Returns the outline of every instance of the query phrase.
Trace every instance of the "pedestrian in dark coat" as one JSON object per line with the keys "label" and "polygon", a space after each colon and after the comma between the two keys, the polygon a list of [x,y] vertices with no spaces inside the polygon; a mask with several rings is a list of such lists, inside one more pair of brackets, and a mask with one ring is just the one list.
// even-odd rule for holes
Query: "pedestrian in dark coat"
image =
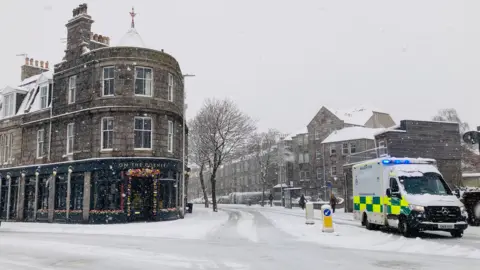
{"label": "pedestrian in dark coat", "polygon": [[270,205],[272,208],[273,204],[273,194],[270,194],[269,197]]}
{"label": "pedestrian in dark coat", "polygon": [[305,209],[306,201],[306,200],[303,194],[302,194],[299,201],[299,206],[303,209]]}
{"label": "pedestrian in dark coat", "polygon": [[332,212],[335,213],[335,209],[337,201],[337,199],[333,193],[331,195],[330,201],[330,205],[332,209]]}

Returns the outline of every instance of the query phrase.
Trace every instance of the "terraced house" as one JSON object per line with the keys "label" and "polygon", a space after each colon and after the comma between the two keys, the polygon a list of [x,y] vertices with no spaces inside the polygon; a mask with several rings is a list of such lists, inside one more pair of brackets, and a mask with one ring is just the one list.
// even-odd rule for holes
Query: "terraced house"
{"label": "terraced house", "polygon": [[179,181],[182,169],[182,131],[184,99],[183,78],[180,67],[175,58],[163,51],[147,48],[135,27],[133,9],[131,27],[117,45],[110,47],[110,38],[92,32],[93,18],[87,13],[87,5],[83,4],[73,10],[73,16],[67,23],[67,46],[63,61],[55,65],[52,74],[48,62],[25,59],[21,77],[22,81],[19,85],[1,89],[0,148],[1,177],[0,194],[0,218],[22,221],[77,222],[122,222],[140,220],[159,220],[179,217],[177,210]]}
{"label": "terraced house", "polygon": [[[295,133],[286,139],[291,140],[292,148],[296,158],[293,168],[293,178],[291,179],[296,187],[301,187],[304,193],[309,196],[316,197],[325,197],[327,184],[335,185],[336,180],[342,176],[342,166],[345,164],[347,156],[363,151],[371,147],[369,143],[365,144],[364,137],[349,136],[345,138],[335,135],[336,131],[346,128],[358,128],[349,133],[369,134],[373,141],[373,132],[371,130],[379,128],[387,128],[395,125],[395,123],[389,114],[376,110],[368,109],[364,107],[342,110],[333,109],[322,106],[307,125],[305,129]],[[331,135],[330,140],[323,142]]]}

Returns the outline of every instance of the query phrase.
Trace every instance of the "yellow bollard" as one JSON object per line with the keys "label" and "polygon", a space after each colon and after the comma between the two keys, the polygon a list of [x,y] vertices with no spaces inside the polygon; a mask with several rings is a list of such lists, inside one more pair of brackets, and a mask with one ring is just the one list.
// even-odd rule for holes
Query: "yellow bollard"
{"label": "yellow bollard", "polygon": [[332,216],[332,210],[330,206],[331,205],[323,205],[321,208],[323,224],[322,232],[326,232],[330,233],[334,232]]}

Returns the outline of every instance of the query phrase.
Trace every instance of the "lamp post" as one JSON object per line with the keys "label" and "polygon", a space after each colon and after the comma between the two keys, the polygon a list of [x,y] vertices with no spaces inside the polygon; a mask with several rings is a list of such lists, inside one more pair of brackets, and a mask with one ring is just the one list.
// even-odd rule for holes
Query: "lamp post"
{"label": "lamp post", "polygon": [[185,129],[186,123],[186,111],[187,107],[186,100],[186,95],[185,78],[191,77],[195,77],[195,75],[191,74],[184,74],[183,77],[184,90],[183,99],[183,105],[182,126],[182,186],[181,207],[181,212],[182,216],[184,216],[185,206],[185,157],[185,151],[186,127]]}
{"label": "lamp post", "polygon": [[8,172],[6,177],[8,181],[8,186],[7,203],[6,220],[7,221],[9,221],[10,211],[11,192],[11,174],[9,173]]}
{"label": "lamp post", "polygon": [[66,203],[66,221],[68,224],[69,218],[70,205],[71,189],[71,175],[73,171],[73,167],[71,166],[68,167],[67,185]]}
{"label": "lamp post", "polygon": [[40,170],[38,167],[35,172],[35,189],[34,206],[34,221],[36,221],[38,205],[38,194],[39,178],[39,174]]}

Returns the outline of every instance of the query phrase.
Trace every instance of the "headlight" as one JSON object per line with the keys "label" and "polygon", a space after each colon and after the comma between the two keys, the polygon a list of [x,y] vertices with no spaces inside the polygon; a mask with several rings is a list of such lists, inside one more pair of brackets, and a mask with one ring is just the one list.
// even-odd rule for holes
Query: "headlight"
{"label": "headlight", "polygon": [[468,216],[468,214],[465,207],[463,206],[460,207],[461,213],[463,216]]}
{"label": "headlight", "polygon": [[410,210],[420,212],[424,212],[425,210],[423,206],[415,205],[410,204],[409,206]]}

